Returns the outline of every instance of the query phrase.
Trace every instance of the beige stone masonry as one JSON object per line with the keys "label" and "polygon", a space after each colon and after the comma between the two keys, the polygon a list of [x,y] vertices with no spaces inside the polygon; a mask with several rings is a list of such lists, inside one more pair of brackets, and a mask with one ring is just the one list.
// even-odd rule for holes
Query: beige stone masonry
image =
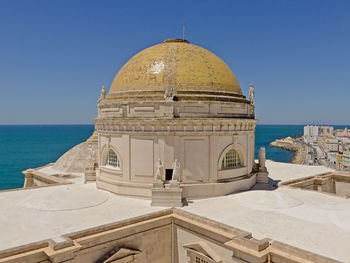
{"label": "beige stone masonry", "polygon": [[25,176],[25,179],[24,188],[27,188],[40,186],[44,186],[51,185],[49,186],[57,185],[70,184],[71,182],[51,176],[42,173],[33,169],[28,169],[22,172]]}
{"label": "beige stone masonry", "polygon": [[[265,262],[276,263],[307,263],[311,262],[324,263],[334,263],[339,262],[279,242],[267,239],[255,240],[250,233],[177,209],[170,209],[136,218],[73,233],[49,240],[4,251],[0,251],[0,262],[52,262],[78,262],[91,263],[102,259],[121,248],[140,251],[134,258],[126,254],[126,258],[132,259],[136,262],[182,262],[177,251],[185,251],[186,246],[181,248],[175,229],[181,229],[200,241],[202,250],[209,246],[207,250],[215,252],[215,259],[218,263],[226,253],[230,254],[233,262],[261,263]],[[192,243],[188,241],[187,246]]]}

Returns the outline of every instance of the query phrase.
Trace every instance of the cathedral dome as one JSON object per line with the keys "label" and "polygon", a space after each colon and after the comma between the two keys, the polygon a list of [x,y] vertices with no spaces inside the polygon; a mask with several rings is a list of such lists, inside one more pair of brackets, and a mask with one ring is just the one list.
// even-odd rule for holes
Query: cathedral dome
{"label": "cathedral dome", "polygon": [[124,195],[152,198],[152,204],[178,206],[184,198],[192,199],[223,195],[237,191],[248,190],[255,184],[256,178],[252,171],[254,160],[254,145],[255,123],[253,97],[254,88],[250,87],[249,100],[243,95],[238,81],[228,66],[212,52],[181,39],[172,39],[145,49],[135,55],[120,69],[111,86],[107,96],[103,86],[98,103],[98,115],[95,119],[95,127],[98,134],[98,146],[99,170],[97,174],[97,186],[103,189]]}
{"label": "cathedral dome", "polygon": [[154,95],[164,94],[167,88],[170,87],[175,90],[179,100],[197,97],[205,94],[215,96],[244,97],[239,84],[235,76],[228,66],[221,59],[211,52],[201,47],[191,44],[187,40],[177,39],[169,39],[160,44],[152,46],[141,51],[131,58],[121,69],[116,76],[110,88],[109,94],[109,98],[118,96],[125,97],[127,93],[134,97],[136,92],[140,96],[145,94]]}

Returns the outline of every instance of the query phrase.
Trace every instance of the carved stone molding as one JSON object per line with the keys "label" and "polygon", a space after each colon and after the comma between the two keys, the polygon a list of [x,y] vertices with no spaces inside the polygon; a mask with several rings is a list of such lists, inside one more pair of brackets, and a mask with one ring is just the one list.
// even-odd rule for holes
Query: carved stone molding
{"label": "carved stone molding", "polygon": [[198,119],[178,120],[174,119],[166,120],[131,120],[109,119],[95,119],[95,128],[100,133],[119,133],[124,134],[131,133],[135,134],[142,133],[161,133],[165,134],[170,133],[206,133],[210,134],[215,133],[228,133],[244,131],[254,131],[256,126],[257,120],[251,119]]}
{"label": "carved stone molding", "polygon": [[203,263],[222,263],[222,261],[220,257],[216,254],[214,250],[209,247],[205,242],[201,241],[200,241],[198,242],[197,242],[185,245],[183,247],[187,252],[187,256],[189,259],[189,263],[198,263],[196,262]]}
{"label": "carved stone molding", "polygon": [[139,254],[141,251],[129,248],[117,247],[111,251],[106,255],[96,262],[101,263],[129,263],[134,262],[134,259],[135,255]]}

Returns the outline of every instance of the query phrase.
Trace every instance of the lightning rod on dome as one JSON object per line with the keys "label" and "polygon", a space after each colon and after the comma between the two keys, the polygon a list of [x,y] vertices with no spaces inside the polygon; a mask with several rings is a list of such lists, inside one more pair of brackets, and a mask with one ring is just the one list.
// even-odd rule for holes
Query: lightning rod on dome
{"label": "lightning rod on dome", "polygon": [[182,29],[182,38],[184,42],[185,39],[185,22],[183,22]]}

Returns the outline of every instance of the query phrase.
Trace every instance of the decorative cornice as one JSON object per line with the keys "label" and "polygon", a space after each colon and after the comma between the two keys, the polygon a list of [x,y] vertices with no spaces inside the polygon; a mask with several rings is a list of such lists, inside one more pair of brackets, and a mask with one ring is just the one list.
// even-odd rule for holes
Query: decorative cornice
{"label": "decorative cornice", "polygon": [[194,134],[192,133],[201,134],[232,134],[233,132],[254,131],[256,124],[258,121],[254,119],[119,119],[95,118],[95,128],[100,133],[134,134]]}

